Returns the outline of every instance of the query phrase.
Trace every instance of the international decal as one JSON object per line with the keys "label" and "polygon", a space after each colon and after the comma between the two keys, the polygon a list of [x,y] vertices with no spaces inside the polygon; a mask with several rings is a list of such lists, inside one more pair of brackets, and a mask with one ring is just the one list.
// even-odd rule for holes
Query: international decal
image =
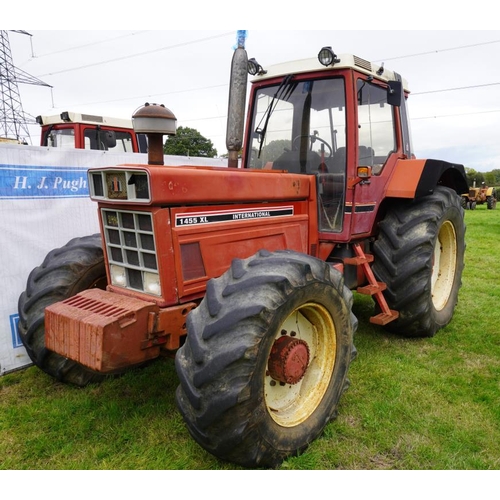
{"label": "international decal", "polygon": [[287,206],[285,207],[276,207],[252,209],[224,210],[205,212],[196,212],[175,214],[175,227],[180,227],[229,222],[245,221],[259,219],[264,219],[276,217],[286,217],[295,215],[293,206]]}

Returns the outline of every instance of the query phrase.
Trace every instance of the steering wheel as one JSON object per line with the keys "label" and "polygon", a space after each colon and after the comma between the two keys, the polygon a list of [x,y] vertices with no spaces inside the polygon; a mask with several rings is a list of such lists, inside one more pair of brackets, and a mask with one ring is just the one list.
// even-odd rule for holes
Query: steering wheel
{"label": "steering wheel", "polygon": [[318,141],[324,144],[328,149],[329,154],[326,156],[330,158],[333,156],[333,150],[331,146],[324,140],[316,135],[299,135],[294,138],[292,142],[292,149],[295,149],[296,142],[300,139],[304,137],[307,137],[311,142],[311,148],[309,149],[312,149],[312,144],[316,141]]}

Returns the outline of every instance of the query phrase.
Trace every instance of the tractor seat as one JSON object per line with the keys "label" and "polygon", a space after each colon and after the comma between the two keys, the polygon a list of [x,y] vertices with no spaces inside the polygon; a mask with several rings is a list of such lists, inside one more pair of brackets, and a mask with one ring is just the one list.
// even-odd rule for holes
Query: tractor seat
{"label": "tractor seat", "polygon": [[[286,170],[292,173],[302,173],[299,158],[299,151],[284,151],[273,163],[272,170]],[[320,155],[313,151],[308,151],[306,165],[306,172],[304,173],[311,174],[316,173],[321,161]]]}

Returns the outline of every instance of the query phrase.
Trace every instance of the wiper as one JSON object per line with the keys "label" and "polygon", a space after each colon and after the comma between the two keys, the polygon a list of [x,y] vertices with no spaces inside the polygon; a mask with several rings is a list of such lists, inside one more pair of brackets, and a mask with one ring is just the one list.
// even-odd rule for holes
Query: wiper
{"label": "wiper", "polygon": [[[258,143],[259,141],[259,147],[258,158],[260,158],[269,120],[277,105],[280,100],[288,100],[297,85],[297,83],[292,82],[293,75],[288,75],[284,77],[272,99],[264,115],[255,130],[255,134],[259,135]],[[260,126],[263,120],[265,120],[262,129]]]}

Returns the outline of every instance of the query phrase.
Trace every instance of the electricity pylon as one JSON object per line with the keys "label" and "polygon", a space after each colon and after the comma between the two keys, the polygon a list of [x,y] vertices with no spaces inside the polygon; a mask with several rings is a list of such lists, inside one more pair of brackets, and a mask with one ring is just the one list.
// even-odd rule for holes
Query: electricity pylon
{"label": "electricity pylon", "polygon": [[[27,125],[36,123],[34,118],[24,112],[18,86],[19,83],[51,87],[51,86],[35,77],[14,66],[10,46],[7,30],[0,30],[0,138],[15,140],[21,143],[31,143],[31,139]],[[22,30],[9,30],[14,32],[32,36],[30,33]]]}

